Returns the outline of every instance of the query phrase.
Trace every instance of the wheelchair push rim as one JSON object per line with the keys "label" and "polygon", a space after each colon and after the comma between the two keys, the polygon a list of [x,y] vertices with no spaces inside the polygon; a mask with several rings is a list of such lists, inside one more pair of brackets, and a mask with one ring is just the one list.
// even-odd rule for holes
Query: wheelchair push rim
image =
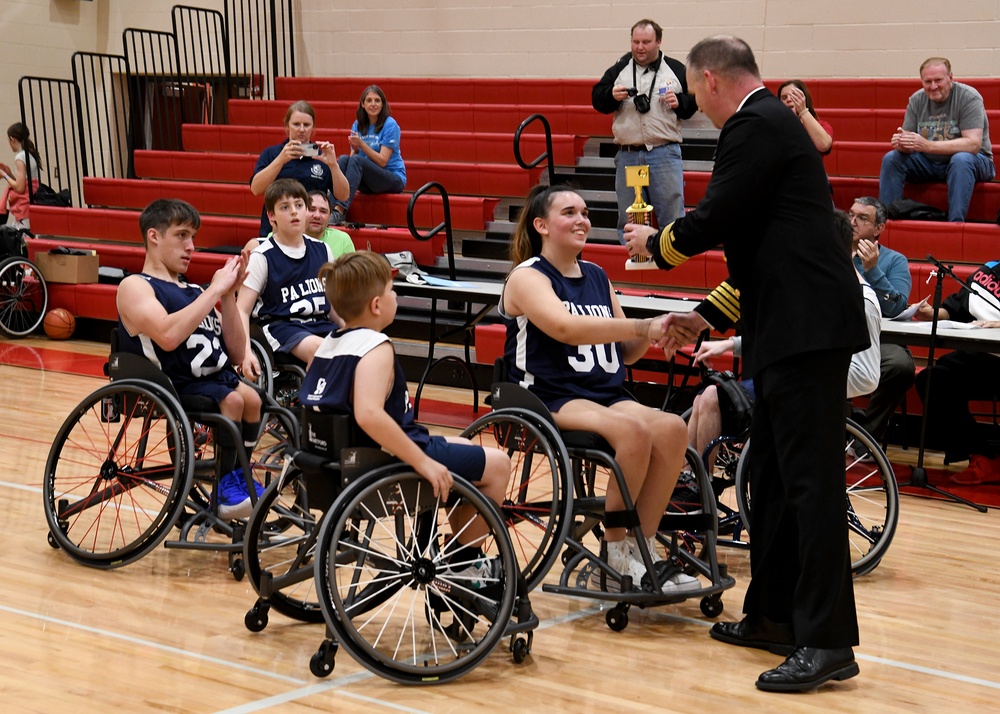
{"label": "wheelchair push rim", "polygon": [[115,568],[137,560],[158,545],[178,519],[184,507],[193,472],[190,427],[175,399],[153,384],[124,380],[103,386],[81,401],[65,420],[50,448],[43,484],[44,507],[52,541],[80,563],[99,568]]}
{"label": "wheelchair push rim", "polygon": [[[447,504],[434,497],[429,484],[413,471],[389,467],[355,482],[344,491],[324,517],[320,532],[315,577],[325,620],[342,648],[369,670],[400,684],[434,684],[448,682],[472,670],[496,647],[511,621],[517,590],[518,571],[514,553],[502,519],[495,507],[470,484],[457,476]],[[449,570],[446,562],[457,546],[449,527],[449,517],[468,505],[486,525],[488,534],[475,543],[490,546],[485,555],[494,559],[489,574],[479,581]],[[457,570],[467,563],[451,563]]]}
{"label": "wheelchair push rim", "polygon": [[40,271],[32,262],[20,257],[11,257],[0,262],[0,331],[12,337],[23,337],[36,331],[43,321],[47,310],[48,298],[46,282]]}

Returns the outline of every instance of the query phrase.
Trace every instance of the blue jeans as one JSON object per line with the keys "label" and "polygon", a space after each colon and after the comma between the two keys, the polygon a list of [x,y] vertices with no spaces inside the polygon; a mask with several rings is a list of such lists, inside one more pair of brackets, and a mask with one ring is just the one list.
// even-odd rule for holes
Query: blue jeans
{"label": "blue jeans", "polygon": [[635,190],[626,184],[626,166],[648,165],[650,176],[649,186],[643,189],[644,200],[653,206],[658,224],[661,228],[666,226],[684,214],[683,187],[683,175],[680,144],[674,143],[655,147],[651,150],[629,151],[620,149],[615,157],[616,173],[615,184],[619,211],[618,220],[618,239],[623,243],[623,228],[629,219],[624,210],[635,202]]}
{"label": "blue jeans", "polygon": [[904,182],[908,181],[916,183],[937,182],[946,181],[948,188],[948,221],[960,222],[965,220],[975,183],[989,181],[995,177],[995,166],[991,159],[980,153],[959,152],[951,156],[949,161],[939,163],[931,161],[922,153],[905,154],[894,150],[884,155],[880,175],[880,201],[887,205],[903,197]]}
{"label": "blue jeans", "polygon": [[346,201],[335,200],[334,205],[339,206],[345,217],[355,194],[359,189],[366,193],[378,194],[393,193],[401,193],[405,186],[405,181],[397,175],[379,166],[363,153],[359,153],[352,155],[341,155],[338,159],[338,164],[348,181],[349,185],[349,194]]}

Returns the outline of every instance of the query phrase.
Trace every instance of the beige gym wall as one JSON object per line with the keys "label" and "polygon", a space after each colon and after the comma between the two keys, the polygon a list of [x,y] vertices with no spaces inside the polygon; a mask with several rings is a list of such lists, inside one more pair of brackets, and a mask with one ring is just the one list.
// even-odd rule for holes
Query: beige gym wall
{"label": "beige gym wall", "polygon": [[[915,76],[918,65],[927,56],[941,54],[950,57],[957,77],[1000,76],[997,39],[1000,35],[1000,4],[995,0],[839,0],[686,0],[671,2],[645,2],[562,0],[295,0],[299,75],[421,76],[556,76],[597,78],[628,46],[628,27],[640,17],[651,17],[665,27],[663,49],[681,59],[692,44],[707,35],[725,32],[741,35],[753,46],[765,77]],[[170,30],[170,7],[179,4],[223,10],[223,0],[0,0],[0,25],[6,29],[0,48],[0,99],[4,108],[0,126],[18,119],[17,80],[24,75],[70,78],[70,55],[76,51],[120,53],[122,30],[128,27]]]}

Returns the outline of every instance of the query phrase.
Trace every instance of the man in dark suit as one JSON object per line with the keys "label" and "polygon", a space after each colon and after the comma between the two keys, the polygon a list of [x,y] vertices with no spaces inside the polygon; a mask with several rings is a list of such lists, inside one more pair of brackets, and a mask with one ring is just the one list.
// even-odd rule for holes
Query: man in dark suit
{"label": "man in dark suit", "polygon": [[725,330],[742,318],[745,370],[754,378],[757,400],[751,429],[750,482],[752,504],[751,574],[741,622],[716,623],[710,634],[723,642],[791,654],[779,666],[760,675],[755,686],[770,691],[799,691],[855,676],[859,671],[852,649],[858,639],[844,501],[844,397],[851,354],[869,345],[861,290],[846,252],[835,234],[828,187],[820,155],[793,114],[763,86],[751,48],[741,39],[726,36],[705,39],[692,49],[687,60],[688,85],[702,111],[721,129],[713,173],[704,198],[693,212],[660,230],[629,224],[624,235],[631,255],[652,255],[659,267],[669,270],[693,255],[722,243],[731,275],[689,315],[668,316],[670,334],[663,346],[670,350],[693,340],[703,329]]}

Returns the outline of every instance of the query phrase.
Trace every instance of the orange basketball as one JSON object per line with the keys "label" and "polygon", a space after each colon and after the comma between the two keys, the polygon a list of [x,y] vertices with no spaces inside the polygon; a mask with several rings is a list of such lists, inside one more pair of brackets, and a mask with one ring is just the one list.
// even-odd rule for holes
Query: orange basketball
{"label": "orange basketball", "polygon": [[47,313],[44,319],[44,330],[47,336],[52,339],[59,340],[67,339],[72,336],[76,325],[74,316],[70,312],[63,308],[55,308]]}

